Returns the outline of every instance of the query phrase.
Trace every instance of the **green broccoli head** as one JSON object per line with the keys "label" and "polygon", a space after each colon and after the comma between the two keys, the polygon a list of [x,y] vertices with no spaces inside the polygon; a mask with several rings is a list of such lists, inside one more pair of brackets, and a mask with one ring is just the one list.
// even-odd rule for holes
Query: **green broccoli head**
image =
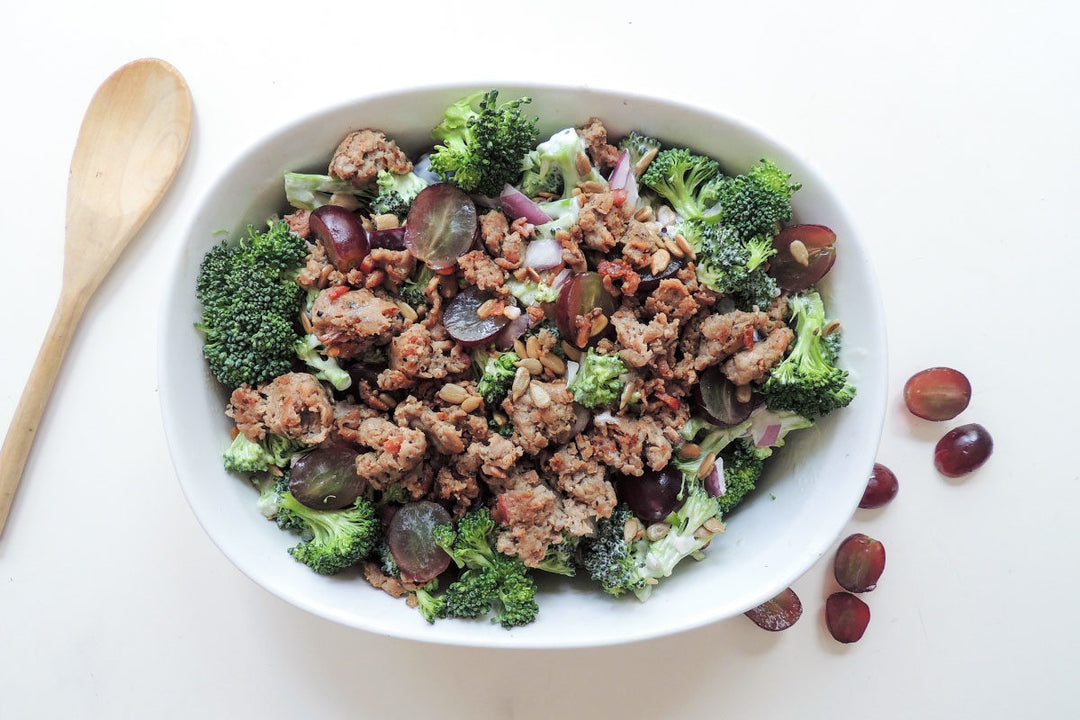
{"label": "green broccoli head", "polygon": [[306,334],[297,341],[295,347],[297,357],[312,370],[316,378],[329,382],[337,391],[344,391],[352,385],[352,379],[348,372],[340,366],[335,358],[324,355],[326,347],[314,334]]}
{"label": "green broccoli head", "polygon": [[515,364],[521,360],[520,356],[515,351],[508,351],[489,356],[482,368],[482,372],[477,384],[477,390],[482,397],[487,407],[492,408],[498,406],[508,394],[517,371]]}
{"label": "green broccoli head", "polygon": [[636,593],[644,588],[645,578],[641,571],[637,543],[634,539],[626,540],[624,532],[627,522],[634,520],[632,512],[624,505],[616,508],[610,517],[599,520],[595,534],[582,538],[580,545],[582,567],[591,579],[599,583],[603,591],[613,596],[618,596],[628,592]]}
{"label": "green broccoli head", "polygon": [[328,575],[337,573],[357,563],[377,548],[382,536],[381,525],[376,515],[374,505],[364,497],[358,498],[352,506],[341,510],[322,511],[307,507],[299,501],[288,491],[281,493],[278,504],[277,523],[279,527],[296,531],[301,535],[302,542],[288,551],[294,558],[312,568],[315,572]]}
{"label": "green broccoli head", "polygon": [[717,194],[722,176],[719,164],[711,158],[695,154],[684,148],[671,148],[660,151],[640,179],[641,184],[651,189],[667,200],[675,211],[685,220],[695,220],[708,219],[715,212],[713,208],[718,198]]}
{"label": "green broccoli head", "polygon": [[494,548],[496,524],[487,508],[481,508],[467,513],[458,519],[456,527],[452,524],[437,525],[432,533],[436,543],[446,551],[456,565],[464,570],[456,581],[449,586],[442,597],[444,614],[453,617],[480,617],[493,610],[498,621],[506,628],[526,624],[535,620],[537,609],[535,599],[536,587],[521,559],[501,554]]}
{"label": "green broccoli head", "polygon": [[375,197],[377,190],[373,184],[357,186],[347,181],[321,174],[287,172],[284,176],[284,185],[287,202],[293,207],[300,209],[313,210],[330,203],[334,194],[354,195],[360,203],[366,204]]}
{"label": "green broccoli head", "polygon": [[577,570],[576,553],[580,543],[580,537],[564,533],[560,542],[550,545],[544,557],[537,566],[537,569],[547,572],[571,577],[575,576]]}
{"label": "green broccoli head", "polygon": [[809,290],[790,297],[787,302],[791,313],[790,324],[794,326],[795,340],[787,356],[773,368],[761,388],[770,409],[789,411],[813,420],[846,406],[854,399],[855,388],[847,382],[848,373],[835,365],[838,352],[838,340],[828,340],[825,335],[826,321],[824,305],[817,291]]}
{"label": "green broccoli head", "polygon": [[727,513],[740,503],[751,492],[755,489],[763,471],[765,460],[771,453],[771,448],[756,448],[751,440],[744,438],[731,443],[718,454],[723,463],[724,493],[717,499],[721,513]]}
{"label": "green broccoli head", "polygon": [[446,109],[443,120],[431,133],[437,143],[431,156],[431,169],[442,179],[453,183],[466,192],[492,197],[498,196],[507,184],[515,185],[522,176],[522,160],[533,148],[537,139],[536,119],[522,115],[522,106],[530,102],[530,98],[524,97],[499,105],[497,90],[479,93],[461,99]]}
{"label": "green broccoli head", "polygon": [[559,195],[562,200],[568,200],[577,186],[584,182],[591,181],[606,185],[605,180],[587,158],[585,140],[571,127],[557,132],[530,152],[524,159],[520,190],[531,198],[543,193]]}
{"label": "green broccoli head", "polygon": [[635,165],[646,155],[654,151],[659,152],[662,146],[659,140],[642,134],[636,131],[632,131],[616,145],[620,151],[629,151],[629,158],[631,165]]}
{"label": "green broccoli head", "polygon": [[383,169],[378,172],[376,183],[378,192],[375,198],[370,202],[369,208],[372,214],[394,214],[399,220],[403,220],[407,217],[409,209],[413,201],[420,192],[429,185],[427,181],[413,172],[396,174]]}
{"label": "green broccoli head", "polygon": [[426,307],[429,303],[425,290],[435,274],[426,264],[421,263],[415,277],[402,284],[398,293],[402,300],[414,308]]}
{"label": "green broccoli head", "polygon": [[252,441],[242,433],[238,433],[233,441],[223,454],[224,466],[227,471],[238,472],[265,472],[272,466],[283,468],[287,466],[294,454],[306,446],[283,435],[269,434],[261,441]]}
{"label": "green broccoli head", "polygon": [[413,593],[417,602],[417,608],[421,614],[429,623],[433,623],[436,619],[446,616],[446,612],[445,603],[443,597],[434,594],[438,587],[438,579],[432,581],[423,587],[416,589]]}
{"label": "green broccoli head", "polygon": [[739,309],[750,310],[755,306],[762,308],[768,307],[777,294],[776,282],[766,271],[765,261],[774,253],[771,240],[763,236],[756,236],[745,242],[733,227],[722,224],[717,225],[697,220],[680,223],[679,230],[694,249],[697,257],[695,268],[699,282],[719,293],[729,296]]}
{"label": "green broccoli head", "polygon": [[204,355],[214,376],[231,390],[246,383],[255,385],[290,371],[295,357],[295,345],[300,336],[297,326],[297,317],[305,299],[305,292],[292,279],[307,253],[307,242],[290,231],[286,222],[276,222],[263,232],[248,228],[249,236],[234,244],[223,243],[214,247],[204,256],[196,284],[196,296],[204,308],[197,328],[204,333]]}
{"label": "green broccoli head", "polygon": [[625,386],[625,381],[622,376],[628,371],[621,359],[615,355],[601,355],[596,353],[593,348],[589,348],[586,355],[582,357],[580,367],[567,388],[574,396],[576,402],[591,409],[614,404],[618,401]]}
{"label": "green broccoli head", "polygon": [[790,174],[785,173],[772,161],[763,159],[745,174],[727,178],[721,182],[718,189],[719,221],[735,230],[744,241],[757,235],[774,236],[783,224],[792,218],[791,197],[802,185],[790,182]]}

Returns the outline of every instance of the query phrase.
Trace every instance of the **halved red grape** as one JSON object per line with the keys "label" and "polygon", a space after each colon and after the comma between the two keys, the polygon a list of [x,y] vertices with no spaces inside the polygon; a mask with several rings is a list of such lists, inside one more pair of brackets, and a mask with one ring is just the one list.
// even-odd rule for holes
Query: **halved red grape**
{"label": "halved red grape", "polygon": [[839,546],[834,561],[834,572],[837,582],[846,590],[857,593],[867,592],[874,589],[884,569],[886,557],[884,547],[881,542],[862,533],[855,533],[846,538]]}
{"label": "halved red grape", "polygon": [[862,498],[859,503],[860,508],[869,509],[882,507],[892,501],[898,493],[898,481],[894,473],[887,467],[879,463],[875,463]]}
{"label": "halved red grape", "polygon": [[433,531],[435,526],[452,522],[450,514],[443,506],[428,500],[405,504],[394,514],[387,531],[387,539],[391,553],[401,572],[402,578],[410,582],[425,583],[435,578],[449,567],[451,560],[445,551],[434,542]]}
{"label": "halved red grape", "polygon": [[736,425],[746,420],[756,406],[760,404],[761,398],[752,396],[744,403],[737,398],[737,387],[722,372],[719,365],[713,365],[703,371],[698,382],[692,389],[692,395],[697,405],[711,421],[720,426]]}
{"label": "halved red grape", "polygon": [[803,610],[801,602],[796,593],[789,587],[773,598],[746,612],[745,615],[761,628],[773,632],[785,630],[795,624],[801,616]]}
{"label": "halved red grape", "polygon": [[934,458],[935,465],[942,474],[953,478],[960,477],[974,471],[983,465],[993,452],[993,440],[987,430],[980,424],[972,423],[957,427],[944,435],[938,442],[935,449]]}
{"label": "halved red grape", "polygon": [[396,227],[379,229],[368,232],[369,244],[371,248],[384,248],[389,250],[398,251],[406,250],[405,237],[405,228],[401,226]]}
{"label": "halved red grape", "polygon": [[369,252],[368,235],[359,218],[353,213],[345,208],[335,205],[324,205],[311,212],[309,219],[309,229],[319,239],[326,250],[327,256],[336,269],[342,272],[346,272],[359,266]]}
{"label": "halved red grape", "polygon": [[631,511],[640,519],[647,522],[659,522],[683,504],[679,497],[682,486],[682,473],[672,466],[667,466],[658,472],[646,469],[641,476],[619,475],[614,484],[618,500],[626,503]]}
{"label": "halved red grape", "polygon": [[776,279],[778,286],[783,290],[790,292],[800,292],[813,286],[827,274],[835,262],[836,256],[835,249],[836,235],[830,228],[820,225],[802,224],[784,228],[773,241],[773,247],[777,252],[769,260],[769,275]]}
{"label": "halved red grape", "polygon": [[918,417],[933,421],[941,421],[953,419],[967,408],[972,394],[970,382],[963,373],[949,367],[934,367],[916,373],[906,383],[904,389],[904,400],[909,410]]}
{"label": "halved red grape", "polygon": [[590,271],[576,274],[567,279],[560,289],[555,311],[556,324],[564,338],[576,344],[579,336],[579,329],[576,321],[579,316],[586,316],[598,308],[606,318],[614,313],[616,306],[614,298],[603,286],[603,277],[595,272]]}
{"label": "halved red grape", "polygon": [[637,293],[650,293],[658,288],[661,281],[667,279],[674,277],[677,273],[685,267],[685,261],[678,258],[672,258],[667,267],[657,275],[652,274],[651,270],[647,269],[638,272],[641,278],[637,288]]}
{"label": "halved red grape", "polygon": [[460,344],[468,347],[486,344],[492,341],[510,321],[503,313],[494,313],[481,318],[477,311],[486,302],[500,299],[493,293],[480,290],[474,286],[469,286],[453,297],[443,308],[443,323],[451,337]]}
{"label": "halved red grape", "polygon": [[405,227],[404,242],[412,254],[435,270],[443,270],[453,267],[459,257],[471,249],[478,225],[478,213],[473,200],[456,186],[448,183],[437,183],[424,188],[415,198],[409,210]]}
{"label": "halved red grape", "polygon": [[842,643],[853,643],[861,639],[870,621],[870,610],[868,605],[859,598],[848,592],[837,592],[827,597],[825,613],[827,627],[833,638]]}
{"label": "halved red grape", "polygon": [[366,488],[366,481],[357,474],[356,462],[357,454],[354,450],[338,445],[323,445],[301,456],[293,464],[289,479],[289,491],[303,505],[319,510],[333,510],[345,508],[353,504]]}

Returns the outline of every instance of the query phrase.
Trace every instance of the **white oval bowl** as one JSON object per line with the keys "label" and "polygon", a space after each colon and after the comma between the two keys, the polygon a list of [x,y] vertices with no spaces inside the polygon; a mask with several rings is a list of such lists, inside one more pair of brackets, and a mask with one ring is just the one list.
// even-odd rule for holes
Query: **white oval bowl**
{"label": "white oval bowl", "polygon": [[646,97],[585,88],[546,86],[501,86],[501,97],[532,96],[529,112],[540,117],[541,137],[598,115],[616,139],[632,129],[717,157],[727,172],[743,171],[763,156],[774,160],[804,186],[793,198],[796,221],[829,225],[838,235],[838,261],[820,287],[831,317],[841,319],[845,333],[842,360],[859,392],[850,406],[821,421],[815,429],[794,433],[770,463],[760,488],[727,520],[727,532],[713,541],[703,561],[686,560],[643,604],[632,597],[611,598],[583,579],[542,578],[537,621],[510,631],[488,621],[441,620],[431,625],[403,602],[374,589],[354,573],[333,577],[318,576],[285,552],[298,540],[258,513],[254,488],[222,469],[221,452],[229,445],[231,424],[223,412],[228,396],[209,373],[201,354],[201,339],[193,326],[201,312],[193,290],[203,254],[228,231],[233,236],[285,209],[282,176],[285,171],[324,171],[330,155],[346,132],[359,127],[380,127],[414,157],[431,144],[429,132],[450,102],[482,87],[445,86],[370,97],[312,114],[261,140],[232,162],[197,207],[174,263],[162,309],[159,336],[159,377],[161,408],[172,459],[185,496],[206,532],[237,568],[268,591],[309,612],[349,626],[390,636],[457,645],[524,648],[557,648],[595,646],[646,639],[687,630],[735,616],[774,596],[810,568],[831,547],[857,506],[875,458],[886,407],[887,356],[884,314],[874,271],[854,224],[822,178],[794,152],[735,119],[690,106]]}

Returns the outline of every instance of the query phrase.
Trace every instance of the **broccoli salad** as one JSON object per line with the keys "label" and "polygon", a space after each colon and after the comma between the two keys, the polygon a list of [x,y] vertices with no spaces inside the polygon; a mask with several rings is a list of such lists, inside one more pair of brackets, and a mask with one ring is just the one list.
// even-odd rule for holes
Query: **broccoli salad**
{"label": "broccoli salad", "polygon": [[638,132],[611,138],[600,117],[542,138],[527,97],[501,102],[495,90],[464,97],[433,119],[432,147],[411,158],[383,128],[359,128],[340,141],[325,172],[286,172],[282,214],[208,250],[196,283],[206,363],[229,394],[226,415],[236,423],[223,466],[254,485],[253,506],[297,539],[289,554],[315,572],[366,581],[418,609],[425,619],[488,618],[509,628],[530,623],[538,613],[536,579],[541,572],[575,577],[606,594],[646,599],[687,558],[698,559],[725,531],[725,518],[753,493],[770,459],[791,433],[852,402],[855,391],[838,363],[841,333],[815,286],[834,264],[836,235],[826,226],[793,223],[791,198],[801,185],[769,158],[733,173],[715,159]]}

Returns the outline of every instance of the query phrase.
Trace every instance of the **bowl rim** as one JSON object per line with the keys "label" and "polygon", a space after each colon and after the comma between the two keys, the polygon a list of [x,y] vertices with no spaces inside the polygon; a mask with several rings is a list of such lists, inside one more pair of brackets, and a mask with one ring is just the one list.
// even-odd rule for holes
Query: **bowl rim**
{"label": "bowl rim", "polygon": [[[255,157],[259,149],[281,143],[299,128],[357,107],[404,97],[464,96],[481,88],[498,88],[501,92],[535,91],[550,94],[582,94],[664,105],[668,110],[697,113],[760,140],[780,153],[797,160],[802,185],[820,187],[851,232],[845,243],[854,243],[866,254],[865,237],[843,201],[835,194],[813,163],[762,128],[735,114],[656,93],[645,94],[621,89],[545,82],[504,81],[434,83],[356,96],[300,113],[290,114],[282,124],[246,143],[217,167],[208,186],[200,193],[168,266],[169,275],[160,300],[157,336],[159,405],[171,460],[186,501],[206,535],[243,575],[270,593],[311,614],[356,629],[391,637],[452,646],[517,649],[550,649],[600,647],[641,641],[684,633],[735,616],[735,612],[706,618],[697,615],[659,625],[626,627],[626,632],[595,637],[564,637],[555,642],[546,641],[547,634],[529,635],[528,626],[496,634],[478,632],[461,634],[437,632],[438,625],[400,626],[392,622],[376,622],[309,599],[286,584],[254,572],[209,527],[185,479],[184,458],[180,457],[179,438],[184,431],[170,412],[174,391],[168,380],[168,360],[166,349],[175,330],[170,321],[171,299],[186,288],[183,269],[203,210],[218,192],[224,179]],[[862,270],[869,295],[859,299],[880,322],[875,323],[876,336],[868,342],[880,351],[881,376],[860,378],[859,394],[879,398],[866,444],[875,455],[885,421],[888,378],[888,349],[884,305],[875,268],[867,262]],[[800,548],[805,561],[777,579],[772,588],[761,589],[748,609],[769,599],[810,570],[842,533],[843,523],[831,535],[821,533],[815,542]],[[856,509],[859,498],[854,496],[844,515],[850,517]],[[876,379],[877,393],[863,390]]]}

